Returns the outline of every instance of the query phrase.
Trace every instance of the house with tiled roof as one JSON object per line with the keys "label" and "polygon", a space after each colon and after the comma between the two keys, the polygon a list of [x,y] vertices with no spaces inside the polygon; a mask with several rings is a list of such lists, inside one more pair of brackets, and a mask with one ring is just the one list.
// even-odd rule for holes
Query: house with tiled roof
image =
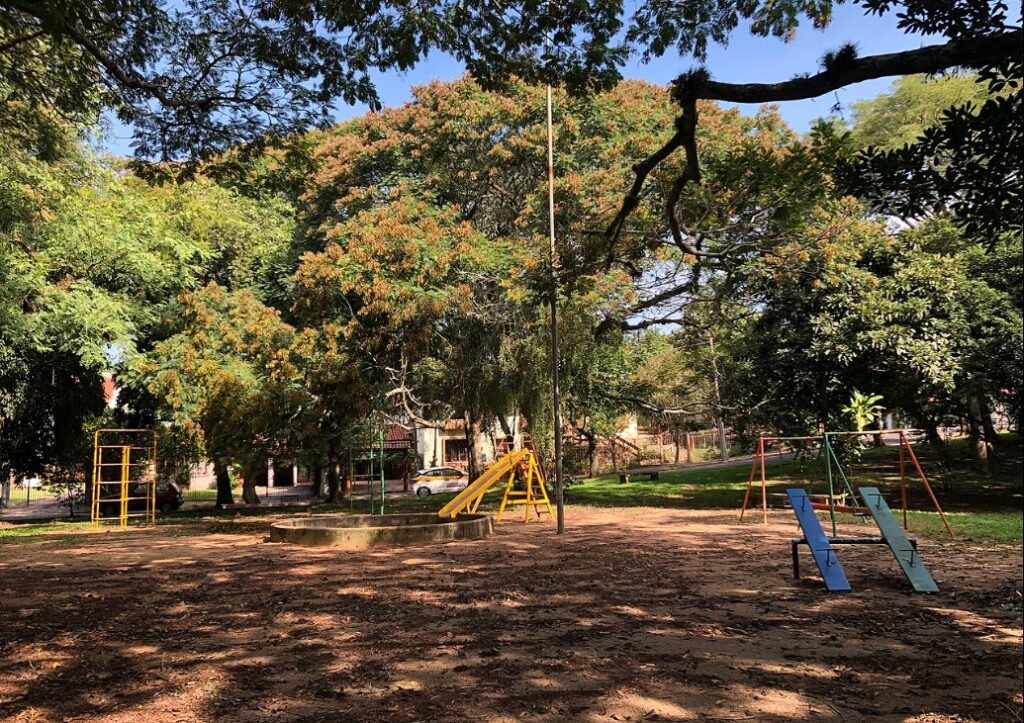
{"label": "house with tiled roof", "polygon": [[[462,418],[453,418],[438,422],[434,426],[417,425],[415,429],[416,449],[424,467],[445,466],[467,469],[469,462],[469,441],[466,434],[466,421]],[[481,428],[475,436],[476,456],[482,466],[487,466],[511,446],[522,446],[522,418],[515,414],[510,422],[513,432],[511,438],[504,432],[500,424],[496,421],[491,425]]]}

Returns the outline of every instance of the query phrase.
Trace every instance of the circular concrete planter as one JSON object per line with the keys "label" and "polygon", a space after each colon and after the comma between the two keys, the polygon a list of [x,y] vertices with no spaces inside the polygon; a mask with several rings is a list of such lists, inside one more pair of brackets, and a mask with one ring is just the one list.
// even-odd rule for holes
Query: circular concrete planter
{"label": "circular concrete planter", "polygon": [[269,540],[309,546],[333,546],[366,547],[374,545],[431,543],[460,539],[473,539],[485,537],[493,531],[491,516],[485,515],[460,515],[455,520],[443,519],[432,513],[411,513],[384,515],[328,515],[299,518],[273,523]]}

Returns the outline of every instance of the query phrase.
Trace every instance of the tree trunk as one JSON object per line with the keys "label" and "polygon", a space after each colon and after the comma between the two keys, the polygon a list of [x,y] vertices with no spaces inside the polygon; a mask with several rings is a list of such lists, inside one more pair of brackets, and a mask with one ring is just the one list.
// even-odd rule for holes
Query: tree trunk
{"label": "tree trunk", "polygon": [[336,443],[332,440],[328,446],[327,489],[328,487],[327,502],[334,503],[339,502],[339,458]]}
{"label": "tree trunk", "polygon": [[829,431],[829,408],[828,385],[827,379],[824,375],[819,373],[818,375],[817,394],[818,419],[819,433]]}
{"label": "tree trunk", "polygon": [[475,417],[468,411],[465,416],[464,434],[467,445],[468,474],[470,481],[476,480],[480,473],[479,466],[479,461],[476,446],[477,429],[478,423]]}
{"label": "tree trunk", "polygon": [[323,493],[323,485],[324,479],[322,464],[318,463],[313,467],[312,492],[312,496],[319,498]]}
{"label": "tree trunk", "polygon": [[513,432],[504,414],[498,414],[497,417],[502,431],[506,437],[514,437]]}
{"label": "tree trunk", "polygon": [[[4,465],[0,465],[0,510],[10,506],[11,485],[10,480],[11,474],[8,466]],[[69,492],[68,499],[73,500],[73,494]],[[86,487],[90,486],[87,480]],[[73,503],[71,515],[73,515]]]}
{"label": "tree trunk", "polygon": [[588,466],[588,476],[592,478],[596,476],[597,470],[597,437],[595,433],[591,431],[589,432],[583,432],[587,442]]}
{"label": "tree trunk", "polygon": [[708,338],[712,364],[715,401],[715,416],[718,430],[720,455],[722,460],[728,460],[729,456],[728,451],[728,445],[725,433],[725,425],[722,410],[720,387],[720,380],[714,336],[713,334],[709,334]]}
{"label": "tree trunk", "polygon": [[[91,472],[86,478],[84,486],[83,509],[91,516],[92,512],[93,490],[93,482]],[[14,485],[14,469],[9,474],[9,480],[10,484]],[[101,467],[100,470],[105,469]]]}
{"label": "tree trunk", "polygon": [[922,423],[924,428],[926,439],[930,444],[937,447],[943,444],[941,436],[939,433],[936,421],[930,416],[922,416]]}
{"label": "tree trunk", "polygon": [[256,486],[262,482],[265,484],[267,479],[267,465],[266,460],[259,460],[247,465],[244,471],[242,494],[244,504],[259,504],[260,500],[256,492]]}
{"label": "tree trunk", "polygon": [[969,437],[976,465],[979,471],[986,476],[990,475],[989,454],[989,443],[985,438],[985,434],[982,417],[982,410],[979,395],[975,392],[969,392],[968,397],[968,410]]}
{"label": "tree trunk", "polygon": [[995,447],[999,441],[998,434],[993,423],[991,409],[986,395],[979,393],[978,397],[981,415],[982,428],[991,453],[995,453]]}
{"label": "tree trunk", "polygon": [[234,504],[231,480],[227,464],[222,460],[214,459],[214,471],[216,483],[216,506],[219,510],[226,506]]}
{"label": "tree trunk", "polygon": [[614,436],[609,438],[610,443],[611,447],[611,456],[612,460],[613,472],[618,472],[617,445],[615,437]]}

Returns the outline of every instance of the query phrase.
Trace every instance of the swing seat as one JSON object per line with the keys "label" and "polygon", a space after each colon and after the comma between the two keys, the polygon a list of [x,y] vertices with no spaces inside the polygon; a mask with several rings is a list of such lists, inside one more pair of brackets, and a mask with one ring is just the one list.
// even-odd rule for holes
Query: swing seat
{"label": "swing seat", "polygon": [[[852,514],[855,516],[867,517],[870,513],[867,507],[843,505],[836,504],[833,509],[837,512]],[[827,502],[812,502],[812,508],[816,510],[822,510],[827,511],[831,508]]]}
{"label": "swing seat", "polygon": [[[830,497],[827,493],[817,493],[815,494],[808,494],[808,498],[812,500],[815,503],[821,503],[828,504]],[[832,495],[831,500],[837,504],[845,505],[848,497],[848,493],[843,492]]]}
{"label": "swing seat", "polygon": [[[847,505],[845,504],[836,504],[834,508],[836,512],[851,514],[860,517],[866,517],[871,514],[867,507]],[[827,511],[831,508],[828,503],[828,494],[821,495],[810,495],[811,503],[811,507],[816,510]],[[786,493],[772,493],[768,496],[779,497],[787,497]],[[838,501],[841,497],[845,500],[846,494],[834,496]],[[814,497],[822,498],[815,502]],[[787,499],[785,506],[790,506]]]}

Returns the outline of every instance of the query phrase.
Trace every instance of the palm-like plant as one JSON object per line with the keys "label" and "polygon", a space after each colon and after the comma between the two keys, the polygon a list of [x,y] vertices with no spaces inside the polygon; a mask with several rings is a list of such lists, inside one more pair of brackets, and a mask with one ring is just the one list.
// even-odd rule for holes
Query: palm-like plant
{"label": "palm-like plant", "polygon": [[884,408],[880,403],[883,399],[882,395],[874,394],[863,394],[858,390],[854,389],[851,395],[849,404],[842,409],[843,413],[847,415],[855,426],[855,431],[862,432],[880,415]]}

